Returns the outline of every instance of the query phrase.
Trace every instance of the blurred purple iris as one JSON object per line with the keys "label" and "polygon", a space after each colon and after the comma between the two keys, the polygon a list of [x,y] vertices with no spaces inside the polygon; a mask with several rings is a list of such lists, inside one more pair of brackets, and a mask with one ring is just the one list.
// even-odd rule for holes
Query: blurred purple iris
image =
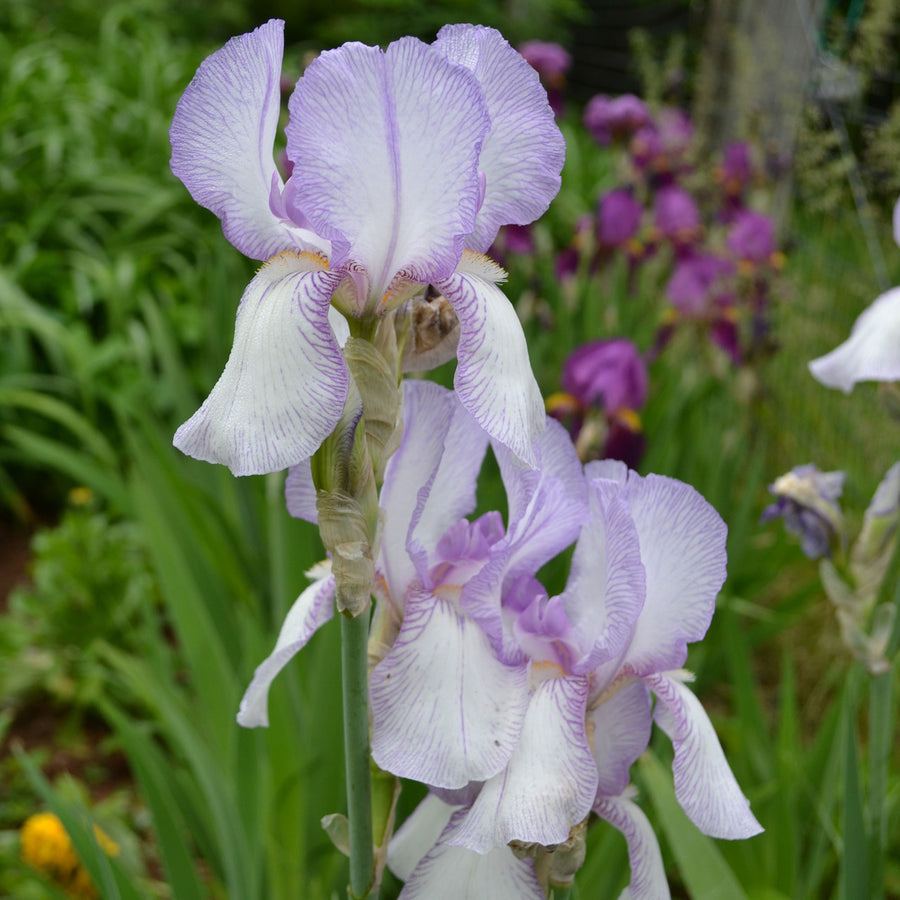
{"label": "blurred purple iris", "polygon": [[639,412],[647,400],[648,376],[645,364],[636,346],[625,338],[590,341],[576,349],[564,363],[561,381],[564,393],[551,396],[547,403],[550,414],[568,426],[581,459],[609,458],[622,460],[632,466],[637,465],[644,451],[645,443]]}

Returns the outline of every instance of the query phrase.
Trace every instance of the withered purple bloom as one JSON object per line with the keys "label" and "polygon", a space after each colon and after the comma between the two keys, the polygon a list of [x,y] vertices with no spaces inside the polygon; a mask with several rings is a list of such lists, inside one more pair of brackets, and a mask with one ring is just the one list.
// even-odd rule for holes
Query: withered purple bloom
{"label": "withered purple bloom", "polygon": [[354,42],[322,54],[308,68],[291,95],[286,135],[291,174],[285,184],[276,168],[272,150],[278,118],[284,23],[274,19],[251,33],[233,39],[203,63],[179,103],[171,127],[172,169],[198,201],[220,217],[226,237],[244,254],[265,262],[246,290],[238,311],[234,345],[223,375],[199,411],[176,432],[175,444],[191,457],[227,464],[236,475],[278,471],[309,457],[337,425],[350,379],[341,351],[347,317],[380,315],[398,306],[431,284],[450,302],[460,324],[456,389],[462,403],[486,430],[530,463],[532,442],[544,426],[541,399],[530,368],[524,336],[512,306],[496,285],[504,272],[482,256],[503,223],[526,224],[541,215],[558,189],[565,146],[536,73],[494,29],[463,25],[445,26],[432,46],[407,37],[383,50]]}

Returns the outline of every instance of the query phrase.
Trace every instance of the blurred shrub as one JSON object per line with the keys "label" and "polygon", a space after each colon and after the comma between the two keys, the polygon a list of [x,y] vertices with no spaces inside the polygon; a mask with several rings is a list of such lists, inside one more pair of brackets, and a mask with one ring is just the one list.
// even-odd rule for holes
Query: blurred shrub
{"label": "blurred shrub", "polygon": [[95,703],[106,689],[106,674],[96,652],[103,641],[127,650],[139,647],[138,624],[157,601],[158,593],[143,543],[142,532],[134,522],[112,522],[105,514],[85,508],[72,508],[57,527],[38,532],[32,542],[34,560],[31,572],[32,584],[12,590],[0,637],[0,692],[10,704],[39,694],[82,707]]}

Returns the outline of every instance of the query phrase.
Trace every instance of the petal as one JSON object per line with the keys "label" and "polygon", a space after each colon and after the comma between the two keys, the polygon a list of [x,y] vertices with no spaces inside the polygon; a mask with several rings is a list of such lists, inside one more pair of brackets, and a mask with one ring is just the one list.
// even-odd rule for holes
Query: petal
{"label": "petal", "polygon": [[294,163],[298,205],[317,232],[333,241],[333,266],[349,258],[369,272],[369,296],[380,300],[397,272],[423,284],[448,277],[462,253],[464,237],[473,229],[478,198],[477,156],[489,123],[480,88],[469,72],[446,61],[440,54],[412,37],[391,44],[386,52],[354,42],[321,54],[307,69],[289,102],[291,118],[287,127],[288,156]]}
{"label": "petal", "polygon": [[453,306],[460,323],[457,368],[453,384],[460,401],[492,438],[505,445],[528,466],[536,464],[532,444],[543,431],[546,419],[542,398],[531,369],[527,346],[521,324],[510,302],[495,284],[478,274],[467,274],[466,267],[474,265],[465,258],[459,271],[446,281],[435,285]]}
{"label": "petal", "polygon": [[312,478],[311,462],[308,457],[297,465],[291,467],[285,481],[285,499],[288,512],[292,517],[302,519],[317,525],[318,518],[316,498],[317,494]]}
{"label": "petal", "polygon": [[609,796],[617,796],[628,786],[630,767],[647,748],[652,730],[652,706],[649,691],[640,680],[626,685],[588,714],[589,728],[592,728],[592,744],[599,775],[598,793]]}
{"label": "petal", "polygon": [[387,858],[387,865],[397,878],[408,882],[414,870],[437,842],[457,807],[445,802],[430,791],[394,834],[389,843]]}
{"label": "petal", "polygon": [[484,142],[479,159],[479,167],[486,180],[484,200],[478,214],[474,232],[467,241],[468,247],[483,253],[492,243],[502,224],[528,224],[541,216],[559,191],[565,154],[565,143],[538,75],[520,54],[495,29],[469,25],[447,25],[440,30],[434,46],[449,59],[471,70],[483,89],[491,122],[490,131]]}
{"label": "petal", "polygon": [[597,771],[586,736],[585,709],[588,688],[586,679],[564,677],[543,682],[532,697],[516,750],[506,769],[488,780],[465,819],[445,838],[447,842],[483,853],[514,840],[549,846],[567,841],[571,829],[588,815],[596,795]]}
{"label": "petal", "polygon": [[671,896],[666,878],[661,852],[656,836],[648,819],[640,808],[624,796],[599,797],[594,807],[594,811],[620,831],[626,837],[631,873],[631,882],[623,896],[633,900],[667,900]]}
{"label": "petal", "polygon": [[658,699],[654,719],[672,740],[675,752],[673,770],[676,798],[688,816],[703,833],[716,838],[743,839],[759,833],[763,830],[751,812],[749,802],[742,793],[729,767],[712,725],[699,700],[681,681],[661,673],[644,679]]}
{"label": "petal", "polygon": [[276,676],[308,641],[319,627],[332,618],[334,611],[335,585],[333,575],[314,582],[304,590],[288,612],[272,653],[256,668],[254,676],[241,701],[237,719],[238,723],[245,727],[269,726],[267,704],[269,687]]}
{"label": "petal", "polygon": [[481,624],[499,650],[502,644],[501,591],[521,574],[531,574],[576,540],[581,525],[588,515],[585,483],[580,462],[566,430],[556,421],[547,418],[546,427],[533,446],[537,468],[525,468],[506,447],[495,443],[494,448],[507,494],[509,526],[505,537],[492,551],[490,562],[462,589],[461,606]]}
{"label": "petal", "polygon": [[900,286],[881,295],[858,317],[852,328],[850,337],[833,351],[809,363],[809,368],[813,376],[826,386],[837,388],[849,393],[858,381],[900,381]]}
{"label": "petal", "polygon": [[646,599],[623,663],[635,674],[642,675],[683,666],[687,657],[687,643],[700,640],[706,633],[714,611],[716,597],[726,577],[726,526],[714,508],[691,486],[668,477],[652,475],[643,478],[629,471],[626,495],[640,543],[640,555],[646,574]]}
{"label": "petal", "polygon": [[561,598],[572,627],[581,637],[584,656],[574,667],[577,672],[588,672],[605,662],[610,670],[597,679],[601,682],[613,678],[619,668],[619,660],[633,633],[644,603],[646,588],[638,535],[627,505],[619,490],[611,482],[589,481],[588,496],[592,518],[582,527],[573,555],[568,582]]}
{"label": "petal", "polygon": [[283,253],[265,264],[247,287],[238,309],[234,343],[225,370],[199,411],[178,429],[174,443],[182,452],[197,459],[226,464],[235,475],[258,474],[282,470],[312,455],[334,428],[340,418],[349,383],[349,375],[328,319],[328,301],[337,283],[335,274],[321,270],[322,260],[310,254]]}
{"label": "petal", "polygon": [[273,150],[280,109],[280,78],[283,48],[283,21],[273,19],[251,33],[233,38],[203,62],[177,105],[170,131],[172,172],[185,184],[194,199],[222,219],[224,233],[230,242],[248,257],[264,260],[288,248],[306,249],[301,232],[270,209],[270,192],[280,193],[282,185],[274,160]]}
{"label": "petal", "polygon": [[[439,840],[414,871],[400,895],[401,900],[515,900],[546,900],[536,876],[533,859],[517,859],[508,847],[493,848],[483,855],[461,847],[451,846]],[[450,832],[465,811],[460,809],[451,820],[444,833]]]}
{"label": "petal", "polygon": [[452,392],[430,382],[409,380],[404,382],[404,432],[400,446],[387,464],[380,502],[385,515],[381,554],[382,564],[392,596],[399,600],[416,574],[414,559],[419,561],[419,578],[426,578],[428,557],[449,527],[474,510],[476,503],[476,483],[487,446],[487,436],[461,405]]}
{"label": "petal", "polygon": [[372,717],[372,757],[380,767],[402,777],[411,778],[440,788],[461,788],[471,781],[483,781],[501,770],[513,753],[528,703],[527,666],[510,667],[501,664],[477,623],[458,615],[450,603],[423,591],[408,597],[403,624],[393,648],[369,676]]}

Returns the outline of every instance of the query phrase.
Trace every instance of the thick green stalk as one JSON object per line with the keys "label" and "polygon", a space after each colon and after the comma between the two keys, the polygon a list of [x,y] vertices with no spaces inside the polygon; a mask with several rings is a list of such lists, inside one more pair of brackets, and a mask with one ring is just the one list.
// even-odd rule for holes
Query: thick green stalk
{"label": "thick green stalk", "polygon": [[551,886],[551,896],[552,900],[570,900],[573,889],[573,883],[565,886]]}
{"label": "thick green stalk", "polygon": [[374,900],[378,892],[372,890],[374,877],[373,834],[371,810],[371,778],[370,769],[367,665],[367,649],[369,614],[352,617],[341,615],[344,743],[350,844],[350,872],[349,893],[351,900]]}

